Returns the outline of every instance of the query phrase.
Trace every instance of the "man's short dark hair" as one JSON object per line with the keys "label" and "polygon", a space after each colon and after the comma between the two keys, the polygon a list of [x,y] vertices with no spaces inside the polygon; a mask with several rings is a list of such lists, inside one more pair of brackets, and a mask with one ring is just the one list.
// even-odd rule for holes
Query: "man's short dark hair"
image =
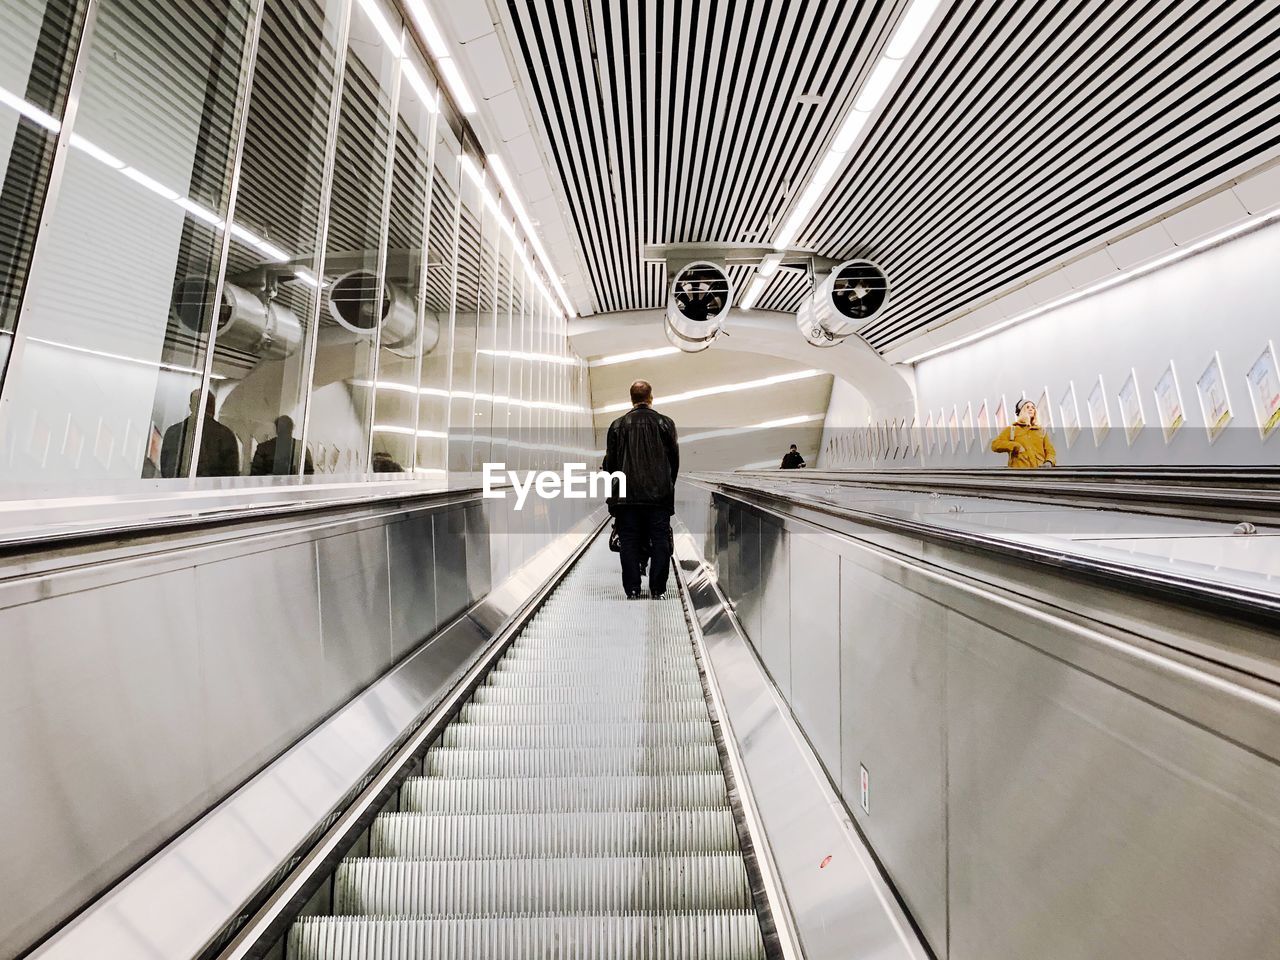
{"label": "man's short dark hair", "polygon": [[795,450],[797,449],[797,445],[795,444],[791,444],[790,447],[791,450]]}
{"label": "man's short dark hair", "polygon": [[652,387],[650,383],[644,380],[636,380],[630,386],[630,399],[633,404],[652,402]]}

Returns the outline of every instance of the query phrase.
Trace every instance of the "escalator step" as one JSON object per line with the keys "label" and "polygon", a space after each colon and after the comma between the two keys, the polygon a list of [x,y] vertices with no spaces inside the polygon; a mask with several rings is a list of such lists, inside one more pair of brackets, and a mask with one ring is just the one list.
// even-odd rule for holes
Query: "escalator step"
{"label": "escalator step", "polygon": [[751,894],[740,854],[727,855],[537,859],[438,860],[365,858],[345,861],[335,874],[334,909],[337,914],[354,916],[543,915],[551,913],[588,914],[650,911],[730,910],[751,908]]}
{"label": "escalator step", "polygon": [[728,804],[723,776],[718,771],[714,773],[674,775],[658,779],[644,776],[453,779],[418,777],[407,780],[401,788],[401,812],[448,813],[499,813],[592,810],[724,809]]}
{"label": "escalator step", "polygon": [[512,704],[467,702],[461,710],[460,719],[464,723],[521,724],[560,723],[574,725],[613,722],[673,722],[694,720],[709,722],[705,705],[700,699],[659,703],[544,703]]}
{"label": "escalator step", "polygon": [[427,775],[442,777],[554,777],[615,774],[711,773],[720,771],[718,752],[712,743],[679,746],[593,749],[577,748],[501,750],[469,750],[457,748],[432,748],[424,758],[424,771]]}
{"label": "escalator step", "polygon": [[439,958],[501,958],[505,960],[597,960],[763,960],[764,951],[756,914],[750,911],[618,915],[432,919],[305,918],[293,926],[287,952],[290,960],[435,960]]}
{"label": "escalator step", "polygon": [[[474,692],[474,701],[483,704],[493,703],[514,704],[570,703],[619,703],[620,691],[614,687],[601,687],[560,685],[556,686],[480,686]],[[629,698],[631,702],[661,703],[674,702],[696,703],[705,705],[704,696],[700,688],[695,692],[691,685],[685,689],[664,697],[658,697],[656,691],[641,689],[635,692],[637,696]]]}
{"label": "escalator step", "polygon": [[737,852],[739,847],[733,816],[730,810],[676,810],[666,811],[557,812],[553,813],[443,815],[411,813],[384,814],[375,819],[370,830],[370,856],[379,857],[465,858],[647,855],[651,854]]}
{"label": "escalator step", "polygon": [[456,723],[446,729],[437,742],[441,747],[452,748],[498,750],[523,748],[642,747],[705,743],[714,743],[709,722],[686,721],[670,723],[615,723],[580,726],[557,724],[535,726]]}

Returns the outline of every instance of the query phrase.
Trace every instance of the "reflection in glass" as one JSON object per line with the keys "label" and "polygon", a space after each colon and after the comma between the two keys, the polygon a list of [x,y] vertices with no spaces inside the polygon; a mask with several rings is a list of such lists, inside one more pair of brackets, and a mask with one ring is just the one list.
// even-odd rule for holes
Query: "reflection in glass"
{"label": "reflection in glass", "polygon": [[[69,0],[7,0],[0,24],[0,384],[3,379],[44,199],[72,70],[72,59],[78,43],[86,3]],[[9,461],[8,441],[0,451],[0,460]]]}
{"label": "reflection in glass", "polygon": [[470,471],[473,428],[478,307],[480,301],[482,228],[484,208],[480,186],[468,170],[461,178],[461,198],[457,245],[456,286],[454,301],[454,335],[450,397],[451,406],[450,417],[448,468],[451,475]]}
{"label": "reflection in glass", "polygon": [[[426,271],[424,256],[435,103],[435,92],[424,83],[422,70],[407,59],[402,61],[384,272],[384,305],[389,312],[413,311],[413,338],[407,342],[383,341],[379,350],[372,443],[374,472],[413,471],[416,442],[421,351],[435,350],[439,336],[438,319],[433,315],[422,317]],[[386,322],[407,325],[407,318]]]}
{"label": "reflection in glass", "polygon": [[219,312],[213,369],[224,397],[222,420],[239,435],[251,475],[292,475],[315,472],[313,453],[302,456],[302,427],[307,390],[307,360],[318,288],[316,283],[325,161],[344,5],[341,0],[267,0],[263,11],[228,258],[222,308]]}
{"label": "reflection in glass", "polygon": [[[356,474],[366,472],[378,343],[405,356],[415,355],[418,319],[411,300],[392,302],[383,295],[380,264],[391,155],[392,112],[400,59],[401,22],[373,0],[352,5],[341,98],[324,264],[325,283],[308,418],[308,442],[331,451],[318,473]],[[375,468],[380,472],[400,472],[405,466],[384,454]]]}
{"label": "reflection in glass", "polygon": [[443,476],[448,464],[449,397],[450,363],[454,343],[451,314],[455,251],[455,233],[459,195],[459,143],[457,134],[442,115],[437,119],[432,164],[432,179],[427,246],[427,267],[424,323],[435,323],[439,330],[439,340],[435,348],[422,356],[418,411],[416,473],[425,476]]}
{"label": "reflection in glass", "polygon": [[496,343],[496,300],[498,247],[502,238],[497,211],[492,203],[485,203],[483,210],[481,242],[480,273],[477,307],[474,400],[471,424],[472,443],[469,461],[471,470],[480,471],[483,463],[489,460],[494,388],[494,351]]}
{"label": "reflection in glass", "polygon": [[[41,230],[23,321],[24,352],[5,382],[5,429],[13,444],[2,468],[9,480],[51,482],[160,475],[164,432],[177,423],[195,424],[189,395],[201,385],[209,308],[218,275],[238,119],[250,7],[248,0],[209,0],[161,5],[143,0],[101,0],[85,67],[72,144],[46,227]],[[181,428],[179,455],[170,458],[170,474],[187,475],[196,430]],[[180,321],[172,294],[181,285],[196,301],[190,326]]]}

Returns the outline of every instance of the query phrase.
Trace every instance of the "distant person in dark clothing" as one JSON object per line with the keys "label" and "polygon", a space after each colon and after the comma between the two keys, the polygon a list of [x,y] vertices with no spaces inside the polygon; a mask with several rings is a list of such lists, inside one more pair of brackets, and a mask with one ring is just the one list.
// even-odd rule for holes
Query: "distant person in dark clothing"
{"label": "distant person in dark clothing", "polygon": [[[233,431],[215,419],[215,398],[211,393],[206,399],[196,475],[218,477],[239,476],[241,467],[239,443]],[[163,436],[161,452],[161,476],[168,478],[182,476],[183,451],[189,435],[194,433],[201,392],[198,388],[192,392],[190,400],[191,416],[168,427]]]}
{"label": "distant person in dark clothing", "polygon": [[373,473],[397,473],[404,472],[404,467],[395,460],[388,451],[374,451],[372,457],[371,468]]}
{"label": "distant person in dark clothing", "polygon": [[805,467],[806,463],[802,456],[798,453],[797,446],[793,443],[790,447],[789,452],[784,455],[781,462],[781,469],[796,469]]}
{"label": "distant person in dark clothing", "polygon": [[625,476],[625,496],[614,482],[608,500],[609,511],[614,517],[619,536],[623,586],[628,599],[641,597],[640,583],[645,557],[649,558],[649,593],[655,599],[665,598],[672,548],[670,518],[674,512],[674,488],[679,466],[679,451],[676,427],[673,420],[652,410],[652,387],[647,381],[637,380],[630,387],[631,410],[609,426],[603,469]]}
{"label": "distant person in dark clothing", "polygon": [[[267,475],[288,476],[296,474],[297,462],[297,444],[294,436],[295,424],[290,416],[280,416],[275,420],[276,436],[264,441],[257,446],[251,464],[250,475]],[[315,473],[314,465],[309,451],[305,453],[304,472],[307,476]]]}

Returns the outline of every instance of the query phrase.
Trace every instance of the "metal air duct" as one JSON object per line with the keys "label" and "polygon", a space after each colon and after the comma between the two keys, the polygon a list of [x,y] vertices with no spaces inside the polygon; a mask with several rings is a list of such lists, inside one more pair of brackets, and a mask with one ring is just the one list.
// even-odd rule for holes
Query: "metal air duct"
{"label": "metal air duct", "polygon": [[[303,329],[297,317],[288,307],[277,301],[266,301],[256,293],[224,281],[217,320],[216,347],[257,357],[264,360],[279,360],[291,355],[302,345]],[[174,293],[172,313],[181,326],[197,334],[204,333],[211,285],[206,277],[188,277],[179,282]]]}
{"label": "metal air duct", "polygon": [[[380,346],[404,357],[417,355],[419,335],[417,313],[412,296],[402,288],[390,283],[383,285],[381,311],[375,311],[374,302],[377,296],[378,279],[375,273],[365,270],[356,270],[342,275],[333,282],[328,291],[328,306],[331,317],[342,327],[360,337],[372,337],[380,323],[381,327]],[[438,323],[427,318],[421,330],[422,353],[429,353],[436,345],[439,338]]]}
{"label": "metal air duct", "polygon": [[695,261],[686,265],[677,272],[672,282],[664,326],[667,338],[673,345],[686,352],[698,352],[709,347],[720,331],[733,299],[732,285],[724,267],[708,261]]}
{"label": "metal air duct", "polygon": [[829,347],[840,343],[880,313],[888,302],[889,284],[883,271],[877,264],[857,258],[837,265],[802,304],[797,315],[797,325],[801,333],[812,346]]}

